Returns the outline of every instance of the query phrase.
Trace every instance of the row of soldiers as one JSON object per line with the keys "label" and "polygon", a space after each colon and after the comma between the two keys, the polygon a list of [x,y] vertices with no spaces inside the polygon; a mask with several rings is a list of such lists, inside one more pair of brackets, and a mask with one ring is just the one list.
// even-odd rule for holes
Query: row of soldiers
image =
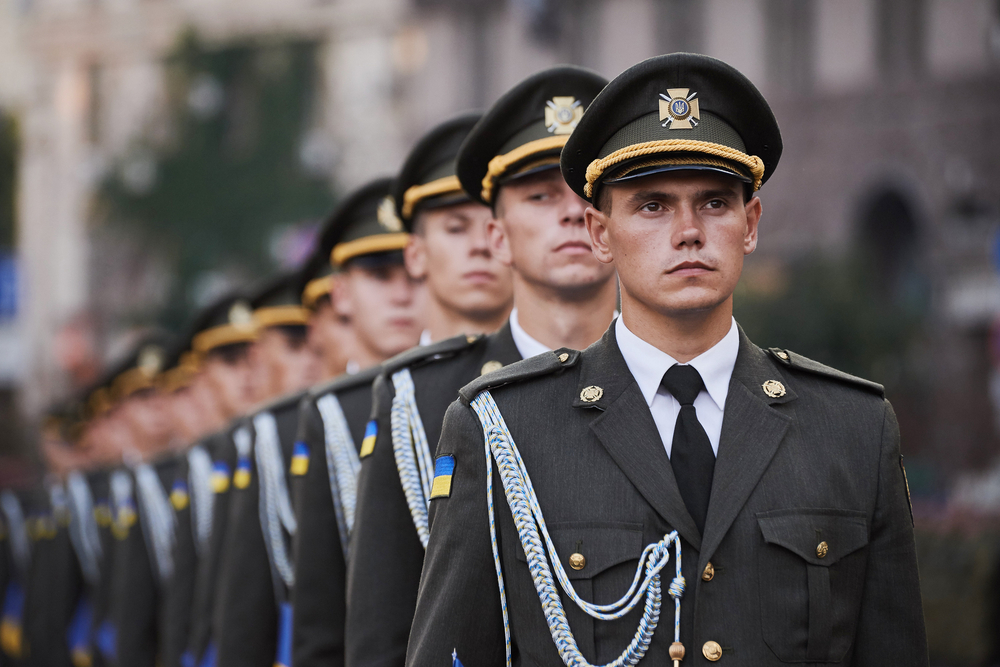
{"label": "row of soldiers", "polygon": [[[0,586],[4,592],[1,665],[218,667],[287,666],[403,667],[404,663],[490,665],[549,661],[610,660],[627,644],[624,660],[632,665],[648,650],[677,664],[694,634],[695,606],[679,606],[684,587],[679,551],[684,540],[686,580],[705,587],[726,568],[698,559],[702,536],[711,540],[712,439],[700,429],[702,463],[635,449],[658,433],[648,412],[613,413],[617,396],[642,397],[622,382],[655,352],[627,353],[624,324],[616,323],[619,283],[645,279],[629,268],[644,255],[641,243],[615,261],[588,230],[588,217],[610,207],[595,187],[657,177],[709,179],[705,210],[761,211],[753,193],[773,171],[782,148],[776,122],[756,88],[730,66],[703,56],[672,54],[638,64],[611,83],[585,68],[562,66],[541,71],[516,85],[485,112],[458,116],[435,127],[415,145],[396,177],[374,180],[345,198],[320,232],[315,253],[301,268],[205,307],[180,341],[153,333],[45,430],[44,448],[52,473],[45,493],[4,491]],[[856,530],[862,512],[825,510],[760,524],[767,541],[799,554],[798,540],[808,541],[809,597],[826,585],[823,609],[809,601],[804,621],[788,610],[795,632],[776,631],[771,649],[782,661],[838,662],[857,628],[836,587],[869,548]],[[578,610],[569,610],[579,642],[544,600],[541,609],[524,601],[544,589],[538,554],[502,507],[535,494],[530,482],[509,482],[510,466],[465,462],[499,455],[512,434],[483,401],[493,391],[520,440],[541,438],[549,445],[525,449],[548,509],[573,520],[552,523],[553,542],[535,509],[563,590],[613,600],[636,559],[641,564],[631,588],[650,596],[633,643],[620,628],[638,621],[639,611],[580,608],[617,629],[606,637]],[[722,325],[733,354],[761,356],[755,372],[773,375],[753,390],[774,406],[811,393],[800,372],[856,398],[882,389],[780,350],[765,359],[731,320],[731,297]],[[652,499],[665,487],[683,505],[652,504],[674,528],[641,577],[644,533],[671,530],[614,516],[641,495]],[[660,573],[676,546],[676,616],[674,638],[651,643],[659,612]],[[584,372],[562,415],[546,376],[572,378]],[[688,661],[717,661],[733,648],[710,640]],[[884,466],[895,522],[899,519],[901,476]],[[907,641],[921,653],[923,626],[905,618]],[[905,566],[897,574],[900,598],[913,591]],[[681,265],[686,280],[701,280],[705,265]],[[725,469],[728,431],[712,442]],[[613,455],[586,449],[595,433]],[[654,216],[662,209],[639,201],[636,215]],[[763,416],[751,421],[776,430],[779,419]],[[672,446],[680,452],[682,408]],[[485,430],[467,424],[474,408]],[[615,354],[586,362],[608,345]],[[893,546],[908,565],[911,548]],[[751,457],[731,472],[753,471]],[[594,420],[574,431],[578,415]]]}

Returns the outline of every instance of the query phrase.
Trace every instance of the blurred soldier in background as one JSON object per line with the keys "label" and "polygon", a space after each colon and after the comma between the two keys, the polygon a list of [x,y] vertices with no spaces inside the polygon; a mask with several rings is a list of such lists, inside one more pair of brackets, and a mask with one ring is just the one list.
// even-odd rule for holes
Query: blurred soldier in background
{"label": "blurred soldier in background", "polygon": [[[420,473],[431,476],[431,461],[447,406],[456,398],[460,387],[480,375],[559,345],[585,347],[597,339],[611,322],[617,301],[613,268],[599,264],[591,254],[583,219],[586,203],[568,188],[557,170],[560,151],[583,110],[605,85],[605,79],[585,69],[562,67],[544,71],[519,84],[494,105],[469,133],[457,155],[457,175],[469,196],[485,212],[494,209],[489,221],[490,253],[512,269],[515,312],[498,332],[489,336],[458,337],[406,353],[384,364],[382,377],[375,383],[375,423],[371,445],[363,450],[356,521],[352,535],[348,579],[347,624],[347,665],[356,666],[401,667],[404,662],[427,536],[427,507],[430,489],[420,489]],[[416,204],[405,219],[419,228],[435,211]],[[409,184],[411,194],[420,191],[420,179]],[[392,423],[401,416],[405,420],[402,429]],[[414,434],[398,441],[396,435]],[[432,276],[438,267],[428,266]]]}

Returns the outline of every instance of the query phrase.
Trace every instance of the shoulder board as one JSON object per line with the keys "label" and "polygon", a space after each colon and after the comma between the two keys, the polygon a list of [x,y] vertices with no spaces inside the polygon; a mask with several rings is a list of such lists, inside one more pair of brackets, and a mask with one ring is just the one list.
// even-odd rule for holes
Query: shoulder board
{"label": "shoulder board", "polygon": [[768,351],[782,366],[832,378],[846,383],[851,384],[872,392],[884,398],[884,389],[883,385],[840,371],[791,351],[778,348],[769,348]]}
{"label": "shoulder board", "polygon": [[503,367],[495,371],[482,375],[465,386],[460,391],[460,395],[463,401],[468,404],[482,391],[524,381],[533,378],[550,374],[575,365],[579,358],[580,352],[566,348],[562,348],[557,350],[538,355]]}
{"label": "shoulder board", "polygon": [[482,334],[468,335],[463,334],[431,344],[412,348],[386,361],[382,366],[382,373],[389,375],[403,368],[411,366],[420,362],[438,357],[450,357],[461,351],[471,347],[480,341],[485,340],[486,336]]}
{"label": "shoulder board", "polygon": [[308,392],[308,390],[301,390],[287,394],[268,400],[256,405],[248,411],[247,416],[251,417],[266,411],[274,412],[289,407],[297,407],[300,401]]}
{"label": "shoulder board", "polygon": [[317,386],[309,390],[308,394],[310,398],[316,399],[328,393],[341,391],[362,385],[369,384],[382,372],[382,365],[380,364],[363,370],[355,374],[345,374],[323,384]]}

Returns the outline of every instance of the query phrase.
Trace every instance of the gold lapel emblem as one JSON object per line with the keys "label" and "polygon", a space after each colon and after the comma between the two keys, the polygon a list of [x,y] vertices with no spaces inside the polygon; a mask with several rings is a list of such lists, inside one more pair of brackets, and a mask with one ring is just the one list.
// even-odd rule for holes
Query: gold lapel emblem
{"label": "gold lapel emblem", "polygon": [[396,213],[395,202],[393,196],[386,196],[379,205],[377,211],[377,220],[381,226],[390,232],[397,233],[403,231],[403,226],[402,222]]}
{"label": "gold lapel emblem", "polygon": [[592,385],[584,388],[580,394],[580,399],[585,402],[590,403],[598,401],[602,398],[604,391],[601,387]]}
{"label": "gold lapel emblem", "polygon": [[691,129],[699,124],[700,116],[699,101],[696,93],[689,93],[689,88],[674,88],[667,90],[666,94],[660,94],[659,107],[659,117],[662,126],[670,130],[681,129]]}
{"label": "gold lapel emblem", "polygon": [[495,360],[491,360],[486,362],[481,369],[481,376],[498,370],[502,368],[503,364],[500,362]]}
{"label": "gold lapel emblem", "polygon": [[570,135],[583,115],[584,111],[582,104],[572,96],[557,96],[546,102],[545,115],[545,125],[549,132],[556,135]]}
{"label": "gold lapel emblem", "polygon": [[786,390],[784,386],[781,382],[774,380],[768,380],[762,384],[762,389],[766,395],[772,398],[780,398],[786,394]]}

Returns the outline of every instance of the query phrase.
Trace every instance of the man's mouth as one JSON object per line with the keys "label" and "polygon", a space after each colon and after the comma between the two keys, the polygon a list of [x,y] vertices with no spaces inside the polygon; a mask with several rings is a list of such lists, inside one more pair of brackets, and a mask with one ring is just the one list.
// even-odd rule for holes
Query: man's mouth
{"label": "man's mouth", "polygon": [[582,241],[568,241],[558,246],[554,251],[570,254],[592,254],[592,250],[590,244]]}
{"label": "man's mouth", "polygon": [[694,276],[703,274],[714,270],[707,265],[698,261],[686,261],[678,264],[666,273],[673,276]]}

